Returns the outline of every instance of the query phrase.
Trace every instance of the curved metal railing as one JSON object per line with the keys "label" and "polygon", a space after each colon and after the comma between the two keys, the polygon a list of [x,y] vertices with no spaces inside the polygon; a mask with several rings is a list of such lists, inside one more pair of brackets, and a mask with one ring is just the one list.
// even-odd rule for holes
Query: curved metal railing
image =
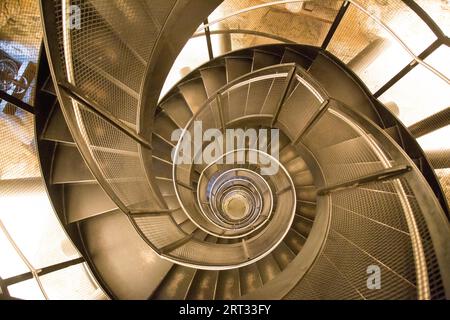
{"label": "curved metal railing", "polygon": [[[430,235],[436,245],[448,236],[448,222],[441,208],[417,168],[396,143],[370,121],[338,103],[331,106],[301,142],[305,146],[314,154],[329,186],[325,192],[319,190],[319,195],[330,197],[332,209],[329,237],[326,242],[322,257],[332,258],[335,263],[342,264],[333,243],[337,241],[336,236],[355,249],[355,263],[364,256],[373,260],[374,264],[382,265],[398,275],[398,279],[386,285],[391,287],[396,283],[411,288],[406,290],[416,290],[418,299],[429,299],[431,281],[428,277],[434,274],[429,271],[438,268],[435,258],[436,256],[441,266],[448,263],[447,249],[435,245],[432,250],[429,245]],[[319,139],[332,139],[332,131],[323,131],[323,127],[332,124],[345,124],[347,131],[356,133],[354,138],[340,144],[342,151],[339,155],[332,153],[334,146],[320,146]],[[394,248],[407,233],[411,245],[401,248],[402,254],[389,256],[374,252],[376,246],[383,247],[382,242],[386,241]],[[361,232],[369,221],[383,224],[392,231],[380,229],[376,239],[368,236],[367,240],[356,239],[355,235],[362,236]],[[405,168],[401,166],[407,166],[408,170],[384,180],[374,179],[364,182],[362,177],[395,168]],[[406,259],[408,251],[412,253],[416,273],[408,275],[408,271],[399,269],[397,259]],[[291,297],[298,296],[304,284],[300,281],[298,286],[291,292]],[[351,274],[355,266],[342,266],[341,274]],[[389,206],[383,208],[383,213],[373,202],[376,198],[380,207],[384,201],[389,201]],[[325,262],[319,256],[315,266],[318,271]],[[443,272],[441,281],[444,286],[448,285],[448,275]],[[363,218],[358,223],[350,224],[350,216]],[[440,225],[441,233],[437,234],[427,232]],[[307,279],[315,276],[314,266]],[[373,210],[361,210],[370,206]],[[402,215],[395,211],[401,208]],[[440,213],[433,217],[434,210]],[[342,185],[346,181],[351,184]],[[370,244],[368,238],[375,243]],[[428,190],[424,193],[422,187]]]}
{"label": "curved metal railing", "polygon": [[[435,75],[450,85],[450,79],[441,72],[426,62],[413,52],[410,48],[393,29],[374,14],[372,13],[357,0],[348,0],[343,2],[347,2],[360,11],[376,24],[386,31],[394,41],[396,41],[410,56],[414,61],[428,69]],[[204,24],[198,28],[194,36],[199,36],[201,32],[229,19],[240,15],[246,13],[264,8],[285,4],[297,3],[302,4],[308,1],[300,0],[284,0],[282,1],[274,1],[266,3],[245,8],[231,13]],[[260,32],[259,36],[272,38],[272,35],[266,35]],[[284,38],[289,39],[289,36]]]}
{"label": "curved metal railing", "polygon": [[[213,96],[209,98],[190,120],[179,137],[174,153],[173,164],[173,177],[174,187],[179,202],[184,212],[197,227],[210,234],[221,236],[222,231],[203,214],[201,202],[195,205],[197,198],[193,192],[194,188],[191,178],[191,173],[194,169],[193,162],[185,163],[179,161],[180,149],[188,132],[191,137],[199,132],[194,132],[195,121],[203,121],[202,133],[209,128],[220,127],[222,131],[231,124],[240,120],[227,113],[232,109],[234,94],[239,90],[247,91],[251,86],[261,82],[272,84],[277,83],[284,88],[289,80],[289,73],[296,69],[291,63],[262,69],[250,74],[245,75],[231,82],[222,88]],[[295,204],[288,211],[285,206],[289,201],[285,199],[278,202],[279,206],[274,208],[273,216],[266,226],[252,238],[250,237],[242,243],[243,248],[239,249],[240,245],[229,245],[236,250],[243,250],[251,254],[238,263],[231,263],[232,259],[228,259],[228,265],[216,265],[212,262],[203,261],[203,267],[216,269],[233,268],[253,263],[270,253],[282,240],[286,234],[292,221]],[[286,185],[278,186],[272,192],[273,196],[278,192],[283,192],[283,198],[294,191],[284,192],[292,184],[289,175],[278,160],[267,154],[271,160],[276,162],[285,178],[280,177],[278,181],[285,179],[290,182]],[[264,116],[269,123],[276,111],[276,104],[266,108],[268,111]],[[241,119],[247,120],[251,117],[261,118],[261,113],[259,109],[256,114],[248,114],[242,115]],[[219,245],[215,250],[218,256],[226,256],[226,252],[220,253],[221,248],[228,250],[224,245]],[[206,252],[197,243],[197,249],[188,251],[196,255],[200,252]],[[273,243],[269,246],[262,247],[258,243]],[[278,99],[282,98],[283,91],[278,91]],[[193,261],[188,265],[192,266],[201,262]],[[248,236],[249,233],[243,233],[239,237]],[[217,158],[223,157],[226,153],[217,155]],[[249,231],[252,233],[258,231],[258,228]],[[188,260],[190,257],[184,254],[184,259]],[[203,254],[203,260],[208,260],[207,256]],[[209,165],[205,165],[202,174]],[[189,145],[195,140],[188,140]],[[280,211],[281,202],[284,209]],[[296,203],[293,197],[291,204]],[[207,244],[208,247],[215,246],[212,244]],[[235,149],[229,152],[237,152]],[[276,239],[274,242],[268,239]],[[233,253],[230,257],[236,257]],[[274,102],[278,101],[275,96]]]}

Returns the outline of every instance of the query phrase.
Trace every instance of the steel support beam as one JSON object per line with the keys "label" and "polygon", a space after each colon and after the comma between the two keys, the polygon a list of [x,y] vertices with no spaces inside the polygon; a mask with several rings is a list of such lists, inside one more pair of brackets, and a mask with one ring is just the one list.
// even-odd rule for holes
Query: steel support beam
{"label": "steel support beam", "polygon": [[27,112],[34,114],[34,107],[22,101],[22,100],[7,93],[2,90],[0,90],[0,99],[5,101]]}
{"label": "steel support beam", "polygon": [[321,49],[326,50],[340,23],[349,7],[349,3],[348,1],[344,1],[333,22],[322,44]]}
{"label": "steel support beam", "polygon": [[423,8],[414,1],[412,0],[402,0],[406,5],[420,17],[436,36],[439,40],[443,41],[446,37],[445,33],[442,30],[438,25],[426,12]]}
{"label": "steel support beam", "polygon": [[291,190],[291,186],[286,186],[288,187],[285,187],[281,189],[276,192],[276,195],[279,196],[284,193],[290,190]]}
{"label": "steel support beam", "polygon": [[111,124],[116,128],[124,133],[135,141],[148,149],[152,150],[151,144],[147,140],[132,129],[112,114],[107,110],[93,102],[86,100],[81,93],[79,93],[77,88],[67,82],[66,84],[58,84],[58,87],[71,98],[78,102],[83,106],[92,111],[103,119]]}
{"label": "steel support beam", "polygon": [[194,234],[190,234],[185,237],[170,244],[160,249],[160,252],[164,254],[164,253],[168,253],[182,246],[188,242],[193,238]]}
{"label": "steel support beam", "polygon": [[281,108],[285,101],[287,97],[289,92],[290,92],[294,82],[296,73],[296,66],[294,65],[287,75],[286,80],[285,88],[283,89],[283,93],[278,103],[277,108],[274,115],[271,124],[272,128],[276,122],[278,117],[281,110]]}
{"label": "steel support beam", "polygon": [[3,279],[0,276],[0,301],[3,297],[5,299],[9,299],[10,297],[7,287],[7,286]]}
{"label": "steel support beam", "polygon": [[173,212],[180,209],[180,207],[177,207],[172,209],[158,210],[153,211],[145,210],[131,210],[130,215],[137,216],[145,215],[152,216],[164,216],[168,215]]}
{"label": "steel support beam", "polygon": [[317,194],[321,196],[329,194],[329,193],[346,189],[359,187],[359,186],[374,182],[384,181],[393,179],[408,172],[412,169],[411,167],[406,165],[407,166],[402,166],[390,168],[371,174],[341,183],[322,188],[318,190]]}
{"label": "steel support beam", "polygon": [[203,23],[205,26],[205,34],[207,45],[208,53],[210,61],[214,59],[213,49],[212,46],[210,30],[208,26],[208,19],[205,19]]}
{"label": "steel support beam", "polygon": [[193,187],[185,183],[180,181],[176,181],[176,184],[181,186],[185,188],[193,191],[195,189],[191,188]]}
{"label": "steel support beam", "polygon": [[[413,60],[401,70],[372,95],[376,98],[380,96],[390,88],[402,78],[409,72],[418,65],[417,60]],[[431,54],[442,44],[440,40],[439,39],[435,41],[427,48],[421,53],[417,56],[422,60],[423,60],[429,56]]]}
{"label": "steel support beam", "polygon": [[429,133],[444,127],[450,124],[450,107],[447,108],[428,117],[408,127],[408,129],[412,135],[416,138],[418,138]]}
{"label": "steel support beam", "polygon": [[294,146],[298,144],[302,138],[314,125],[322,116],[328,109],[330,105],[330,101],[329,100],[325,100],[319,107],[315,113],[313,115],[308,121],[304,128],[300,132],[293,142],[292,143]]}
{"label": "steel support beam", "polygon": [[[46,267],[36,270],[36,275],[41,276],[75,265],[85,262],[85,259],[82,257],[80,257],[75,259],[60,263]],[[3,279],[3,283],[7,286],[27,280],[32,279],[34,276],[32,272],[28,272],[23,274],[22,274],[12,277],[5,279]]]}

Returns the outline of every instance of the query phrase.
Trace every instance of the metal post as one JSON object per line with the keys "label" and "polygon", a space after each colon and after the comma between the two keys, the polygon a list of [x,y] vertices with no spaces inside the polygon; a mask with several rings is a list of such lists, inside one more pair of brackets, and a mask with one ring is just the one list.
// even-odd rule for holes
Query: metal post
{"label": "metal post", "polygon": [[327,34],[323,43],[321,47],[324,51],[326,49],[335,33],[348,8],[349,7],[349,3],[348,1],[344,1],[340,9],[337,14],[335,19],[329,30],[328,34]]}
{"label": "metal post", "polygon": [[207,44],[209,59],[212,60],[214,59],[213,49],[212,46],[210,30],[208,24],[208,19],[206,18],[203,23],[205,27],[205,35]]}
{"label": "metal post", "polygon": [[0,99],[12,104],[27,112],[34,114],[34,107],[24,102],[18,98],[5,92],[2,90],[0,90]]}
{"label": "metal post", "polygon": [[346,189],[351,188],[355,188],[369,183],[376,182],[384,181],[393,179],[407,172],[411,171],[411,167],[406,165],[382,170],[375,173],[364,176],[341,183],[322,188],[318,190],[317,194],[321,196],[326,195],[332,192]]}

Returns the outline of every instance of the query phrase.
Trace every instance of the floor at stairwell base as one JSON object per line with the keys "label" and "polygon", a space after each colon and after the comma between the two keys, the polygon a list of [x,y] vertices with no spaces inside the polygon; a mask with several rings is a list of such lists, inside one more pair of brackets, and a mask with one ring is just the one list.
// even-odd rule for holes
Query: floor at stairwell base
{"label": "floor at stairwell base", "polygon": [[225,315],[268,315],[271,307],[271,305],[257,304],[225,304],[221,306],[204,306],[192,305],[186,304],[185,306],[181,306],[178,313],[181,315],[198,315],[205,316],[209,318],[214,314]]}

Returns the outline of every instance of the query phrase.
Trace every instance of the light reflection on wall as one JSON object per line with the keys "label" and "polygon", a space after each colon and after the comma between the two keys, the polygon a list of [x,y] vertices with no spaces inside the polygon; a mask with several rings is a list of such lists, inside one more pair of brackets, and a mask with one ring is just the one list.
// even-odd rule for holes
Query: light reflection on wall
{"label": "light reflection on wall", "polygon": [[191,38],[185,45],[175,61],[167,77],[162,90],[160,97],[162,97],[180,80],[192,70],[209,60],[206,39],[203,35],[203,37]]}
{"label": "light reflection on wall", "polygon": [[[0,276],[2,283],[8,283],[7,289],[10,296],[25,299],[62,298],[82,299],[106,297],[91,275],[89,270],[85,264],[78,262],[74,266],[63,268],[41,276],[29,279],[31,273],[61,263],[73,260],[80,257],[80,253],[75,248],[56,216],[47,194],[41,173],[34,143],[34,116],[20,110],[16,115],[0,114],[0,145],[1,149],[0,164]],[[15,276],[28,275],[24,278],[12,281]],[[41,282],[43,287],[39,287],[36,278]]]}
{"label": "light reflection on wall", "polygon": [[[70,261],[80,257],[79,253],[66,235],[54,213],[41,178],[27,179],[0,180],[0,222],[2,227],[0,231],[0,277],[8,282],[9,278],[38,270],[64,262]],[[46,297],[50,299],[82,299],[105,298],[105,296],[92,277],[87,267],[82,262],[72,266],[57,270],[39,277],[42,289],[35,278],[15,283],[8,286],[9,295],[23,299],[42,299]]]}

